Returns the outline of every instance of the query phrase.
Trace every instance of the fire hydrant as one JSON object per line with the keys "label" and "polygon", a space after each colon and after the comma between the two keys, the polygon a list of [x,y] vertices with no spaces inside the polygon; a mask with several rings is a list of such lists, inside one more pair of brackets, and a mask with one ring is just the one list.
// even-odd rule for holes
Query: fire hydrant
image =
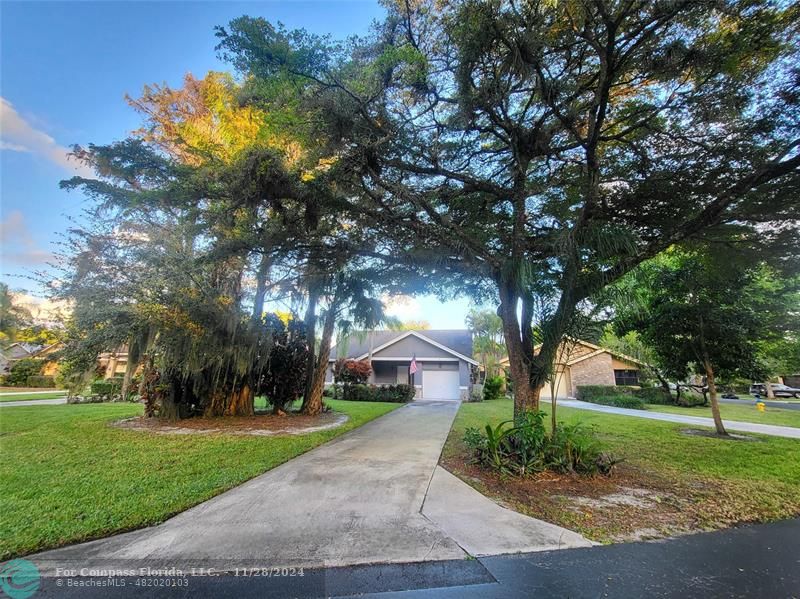
{"label": "fire hydrant", "polygon": [[758,401],[756,404],[757,410],[760,412],[765,412],[766,408],[766,406],[764,402]]}

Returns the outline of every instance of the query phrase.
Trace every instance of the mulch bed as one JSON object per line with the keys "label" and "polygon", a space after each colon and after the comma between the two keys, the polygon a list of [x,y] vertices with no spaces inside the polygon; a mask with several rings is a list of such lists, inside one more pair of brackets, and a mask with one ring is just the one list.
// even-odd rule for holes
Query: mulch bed
{"label": "mulch bed", "polygon": [[695,480],[691,485],[641,470],[623,462],[616,467],[612,476],[584,476],[546,472],[524,478],[511,478],[467,462],[466,455],[451,456],[441,461],[444,467],[502,505],[521,513],[577,531],[595,541],[608,542],[630,541],[678,535],[710,527],[707,519],[703,517],[703,503],[716,493],[714,482]]}
{"label": "mulch bed", "polygon": [[176,421],[166,421],[155,418],[136,417],[114,422],[112,426],[125,429],[165,434],[200,434],[223,433],[227,434],[265,436],[274,435],[298,435],[337,427],[349,420],[347,415],[331,411],[315,416],[309,416],[291,412],[283,416],[264,413],[249,417],[225,417],[209,418],[199,417]]}

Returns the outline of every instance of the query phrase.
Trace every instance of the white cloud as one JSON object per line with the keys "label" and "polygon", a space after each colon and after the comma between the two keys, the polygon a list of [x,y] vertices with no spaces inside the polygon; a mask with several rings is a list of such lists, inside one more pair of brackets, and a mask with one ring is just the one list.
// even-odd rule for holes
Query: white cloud
{"label": "white cloud", "polygon": [[3,263],[24,266],[33,266],[44,267],[48,261],[53,260],[53,254],[38,247],[28,229],[21,211],[16,210],[9,213],[5,219],[0,223],[0,239],[2,243],[0,247],[0,255]]}
{"label": "white cloud", "polygon": [[0,149],[9,151],[28,152],[43,157],[68,172],[86,177],[92,176],[92,170],[69,156],[70,150],[60,145],[49,135],[43,131],[37,129],[18,113],[12,104],[4,98],[0,97]]}
{"label": "white cloud", "polygon": [[44,325],[51,325],[63,323],[65,317],[71,313],[72,309],[70,304],[64,301],[38,297],[22,292],[12,292],[11,295],[14,303],[25,307],[31,314],[36,323]]}

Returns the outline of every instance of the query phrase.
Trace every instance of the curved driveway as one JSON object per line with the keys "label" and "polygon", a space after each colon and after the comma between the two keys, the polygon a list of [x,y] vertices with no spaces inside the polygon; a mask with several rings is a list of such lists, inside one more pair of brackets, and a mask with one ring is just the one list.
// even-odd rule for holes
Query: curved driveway
{"label": "curved driveway", "polygon": [[226,572],[238,567],[296,566],[323,567],[373,563],[391,563],[462,559],[472,555],[498,554],[586,546],[591,544],[577,533],[503,509],[436,465],[458,407],[459,402],[413,402],[187,511],[158,526],[31,556],[46,575],[53,575],[55,569],[69,567],[118,568],[145,567],[210,568]]}

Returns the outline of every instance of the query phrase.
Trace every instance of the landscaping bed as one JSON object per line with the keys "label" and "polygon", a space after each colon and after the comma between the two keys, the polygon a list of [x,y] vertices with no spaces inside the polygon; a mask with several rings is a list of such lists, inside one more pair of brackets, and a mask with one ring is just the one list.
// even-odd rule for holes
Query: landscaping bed
{"label": "landscaping bed", "polygon": [[[121,419],[141,416],[142,404],[125,403],[20,407],[0,413],[0,480],[0,560],[159,523],[179,512],[208,499],[394,409],[402,404],[326,401],[335,411],[348,417],[347,422],[333,429],[294,435],[251,436],[224,433],[174,435],[119,429],[108,424]],[[264,510],[271,509],[266,498]]]}
{"label": "landscaping bed", "polygon": [[505,476],[470,463],[470,455],[463,439],[465,429],[512,418],[513,406],[508,399],[492,402],[462,404],[442,454],[441,464],[457,476],[500,503],[520,512],[579,532],[597,542],[615,542],[654,538],[725,527],[747,522],[760,522],[800,515],[800,440],[752,435],[758,442],[719,439],[702,435],[686,435],[684,425],[558,407],[559,420],[594,425],[605,449],[624,460],[616,466],[612,476],[585,476],[547,472],[521,478]]}

